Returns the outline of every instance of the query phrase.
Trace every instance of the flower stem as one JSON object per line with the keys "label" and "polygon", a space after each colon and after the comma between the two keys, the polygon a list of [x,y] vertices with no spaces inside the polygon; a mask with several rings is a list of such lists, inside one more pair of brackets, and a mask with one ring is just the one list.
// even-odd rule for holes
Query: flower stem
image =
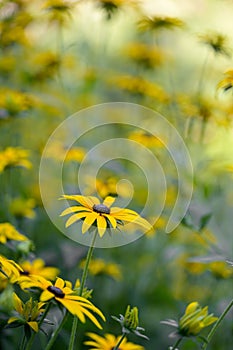
{"label": "flower stem", "polygon": [[233,300],[231,300],[231,301],[227,306],[210,331],[207,337],[207,342],[202,345],[202,349],[204,350],[207,349],[209,343],[216,331],[222,321],[226,315],[230,310],[233,305]]}
{"label": "flower stem", "polygon": [[62,321],[55,331],[52,335],[52,336],[50,340],[45,349],[46,350],[50,350],[53,345],[59,333],[63,327],[66,321],[67,321],[68,314],[66,311],[66,314],[64,316]]}
{"label": "flower stem", "polygon": [[126,335],[126,333],[123,333],[117,344],[113,349],[114,350],[118,350],[120,345],[124,339]]}
{"label": "flower stem", "polygon": [[[51,303],[48,303],[44,312],[39,322],[38,323],[38,327],[40,330],[40,327],[47,314],[48,313],[51,306]],[[26,349],[26,350],[30,350],[32,347],[33,342],[35,337],[37,333],[35,332],[33,332],[27,344]]]}
{"label": "flower stem", "polygon": [[[85,286],[86,278],[87,280],[88,269],[92,256],[94,248],[95,242],[98,232],[98,230],[96,229],[90,246],[88,251],[86,260],[82,276],[80,286],[79,296],[80,295],[81,297]],[[78,323],[78,318],[75,316],[74,315],[72,328],[70,341],[68,350],[73,350],[74,348],[75,341]]]}
{"label": "flower stem", "polygon": [[177,347],[181,342],[183,338],[182,337],[178,339],[171,349],[172,350],[176,350]]}

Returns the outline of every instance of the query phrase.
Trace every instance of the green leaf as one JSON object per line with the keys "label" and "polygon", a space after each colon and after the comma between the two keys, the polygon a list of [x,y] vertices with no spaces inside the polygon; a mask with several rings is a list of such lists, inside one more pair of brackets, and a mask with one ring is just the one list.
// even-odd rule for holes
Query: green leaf
{"label": "green leaf", "polygon": [[199,230],[201,230],[206,227],[210,220],[212,216],[212,213],[208,213],[201,217],[199,224]]}

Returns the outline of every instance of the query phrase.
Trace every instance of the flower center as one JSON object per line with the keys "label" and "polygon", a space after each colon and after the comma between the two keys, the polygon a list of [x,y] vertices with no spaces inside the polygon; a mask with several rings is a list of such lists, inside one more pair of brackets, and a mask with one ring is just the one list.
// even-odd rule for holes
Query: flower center
{"label": "flower center", "polygon": [[29,275],[29,271],[25,271],[27,270],[23,271],[20,271],[20,275],[28,276]]}
{"label": "flower center", "polygon": [[110,207],[109,209],[106,205],[102,204],[95,204],[93,207],[93,211],[94,211],[100,214],[110,214]]}
{"label": "flower center", "polygon": [[46,289],[50,292],[53,293],[56,297],[60,298],[64,298],[65,296],[65,295],[61,289],[57,287],[53,286],[50,286]]}

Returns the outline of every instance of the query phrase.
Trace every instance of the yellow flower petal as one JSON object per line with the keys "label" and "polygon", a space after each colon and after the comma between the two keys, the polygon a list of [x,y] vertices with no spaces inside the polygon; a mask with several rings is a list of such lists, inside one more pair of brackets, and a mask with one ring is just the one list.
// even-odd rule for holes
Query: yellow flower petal
{"label": "yellow flower petal", "polygon": [[68,214],[75,213],[80,211],[81,212],[92,212],[92,210],[88,208],[81,206],[72,206],[70,207],[65,209],[60,215],[60,216],[64,216]]}
{"label": "yellow flower petal", "polygon": [[98,231],[101,238],[104,234],[106,230],[107,224],[106,220],[103,216],[99,215],[97,219],[97,223]]}
{"label": "yellow flower petal", "polygon": [[15,310],[20,314],[24,313],[23,312],[23,304],[21,300],[17,295],[16,293],[13,293],[13,299]]}
{"label": "yellow flower petal", "polygon": [[106,205],[109,209],[114,202],[115,202],[115,198],[111,196],[107,196],[104,200],[103,205]]}
{"label": "yellow flower petal", "polygon": [[112,216],[108,214],[103,214],[103,216],[107,218],[114,229],[116,229],[117,225],[116,219]]}
{"label": "yellow flower petal", "polygon": [[38,327],[38,323],[35,321],[30,321],[32,322],[27,322],[28,325],[36,332],[38,332],[39,328]]}
{"label": "yellow flower petal", "polygon": [[91,212],[93,213],[88,214],[85,219],[82,226],[82,233],[84,234],[90,227],[95,221],[98,218],[99,214],[95,212]]}
{"label": "yellow flower petal", "polygon": [[54,294],[46,290],[44,291],[43,291],[40,297],[40,301],[44,302],[49,300],[53,298],[54,296]]}
{"label": "yellow flower petal", "polygon": [[65,226],[68,227],[72,225],[74,223],[82,218],[87,216],[89,214],[87,213],[82,212],[82,213],[75,214],[70,217],[67,221]]}
{"label": "yellow flower petal", "polygon": [[55,283],[55,287],[62,289],[63,288],[65,284],[64,280],[58,277]]}

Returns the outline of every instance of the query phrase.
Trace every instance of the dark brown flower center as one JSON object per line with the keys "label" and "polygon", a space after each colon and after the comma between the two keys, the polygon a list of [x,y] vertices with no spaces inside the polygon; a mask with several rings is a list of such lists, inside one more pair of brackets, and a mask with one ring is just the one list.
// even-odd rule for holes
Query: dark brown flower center
{"label": "dark brown flower center", "polygon": [[93,211],[94,211],[100,214],[110,214],[110,208],[103,204],[95,204],[93,207]]}
{"label": "dark brown flower center", "polygon": [[28,276],[29,275],[29,271],[25,271],[27,270],[23,271],[20,271],[20,275]]}
{"label": "dark brown flower center", "polygon": [[65,296],[65,295],[61,289],[57,287],[53,286],[50,286],[46,289],[50,292],[53,293],[56,297],[60,298],[64,298]]}

